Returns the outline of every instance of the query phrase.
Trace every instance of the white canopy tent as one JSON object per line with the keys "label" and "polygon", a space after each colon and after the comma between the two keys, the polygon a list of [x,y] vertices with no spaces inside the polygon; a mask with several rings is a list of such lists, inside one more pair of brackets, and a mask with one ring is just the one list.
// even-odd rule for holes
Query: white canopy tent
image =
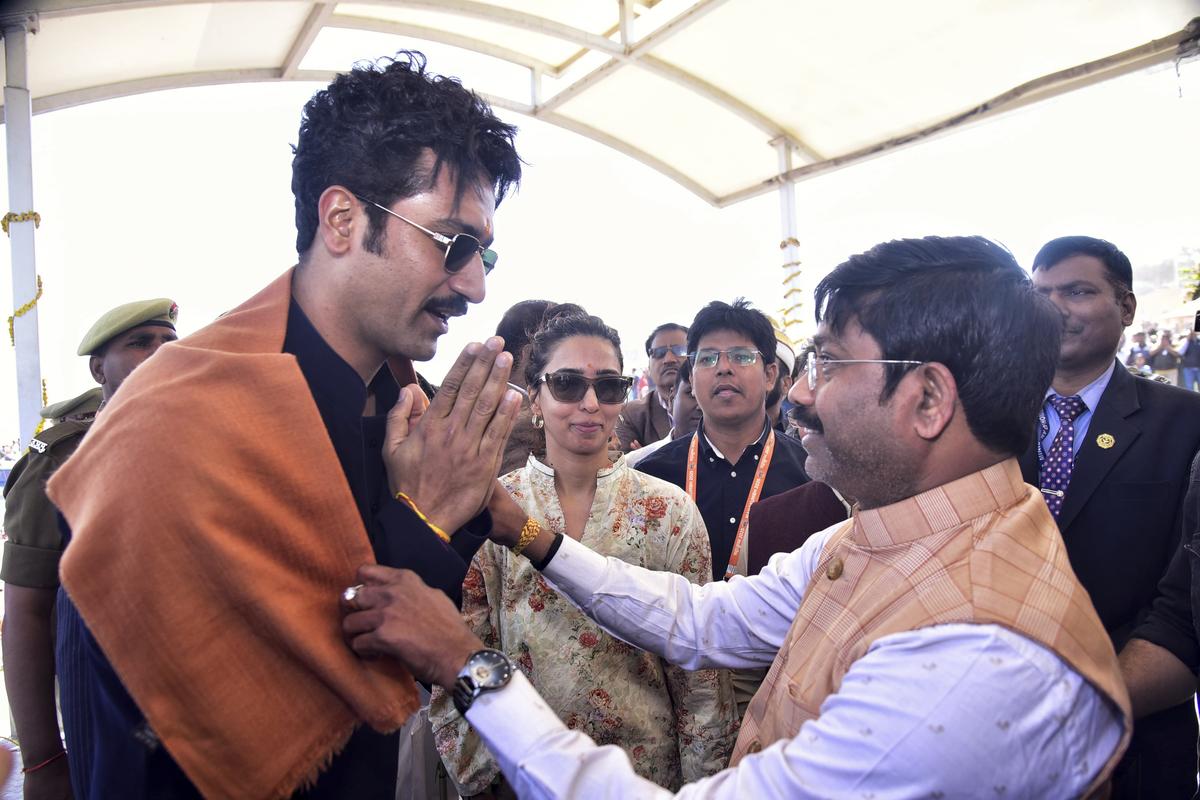
{"label": "white canopy tent", "polygon": [[[798,288],[797,225],[791,188],[794,182],[1092,83],[1196,54],[1200,0],[924,0],[916,5],[884,2],[830,4],[804,0],[393,0],[389,2],[309,2],[302,0],[46,0],[25,0],[0,17],[5,49],[5,115],[8,132],[14,306],[35,298],[34,220],[18,216],[33,210],[29,115],[122,96],[179,87],[246,82],[326,81],[347,65],[330,56],[356,37],[372,37],[357,55],[376,57],[381,34],[396,48],[432,43],[470,53],[478,72],[460,76],[498,107],[526,114],[602,142],[657,170],[719,208],[772,190],[780,192],[785,307]],[[33,432],[40,404],[36,306],[15,319],[22,441]]]}

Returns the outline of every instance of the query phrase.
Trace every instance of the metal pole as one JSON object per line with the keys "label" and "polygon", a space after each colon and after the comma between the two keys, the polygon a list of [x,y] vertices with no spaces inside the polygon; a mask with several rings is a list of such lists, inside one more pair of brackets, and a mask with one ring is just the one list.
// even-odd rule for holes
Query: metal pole
{"label": "metal pole", "polygon": [[[26,43],[30,19],[9,20],[3,22],[6,75],[4,102],[7,154],[9,211],[19,214],[33,211],[32,146],[32,109],[26,74]],[[24,446],[31,439],[38,423],[42,406],[37,307],[35,306],[12,322],[15,340],[20,444]],[[11,220],[8,229],[11,251],[14,310],[34,299],[36,293],[35,222]]]}
{"label": "metal pole", "polygon": [[[784,301],[782,308],[780,324],[794,343],[800,340],[803,327],[803,310],[804,290],[802,286],[799,253],[799,242],[797,236],[795,185],[792,181],[783,180],[779,186],[782,239],[779,246],[784,255],[783,271]],[[786,175],[792,168],[792,144],[783,136],[770,142],[777,148],[779,175]]]}
{"label": "metal pole", "polygon": [[619,8],[619,25],[620,41],[622,46],[627,49],[631,47],[634,35],[633,28],[635,14],[633,6],[633,0],[618,0]]}

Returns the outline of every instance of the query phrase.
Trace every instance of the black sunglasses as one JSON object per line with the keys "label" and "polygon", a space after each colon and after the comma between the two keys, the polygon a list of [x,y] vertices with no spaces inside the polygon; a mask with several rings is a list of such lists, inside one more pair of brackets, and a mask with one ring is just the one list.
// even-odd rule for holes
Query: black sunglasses
{"label": "black sunglasses", "polygon": [[678,344],[674,345],[653,347],[649,352],[650,357],[654,359],[661,359],[665,357],[668,352],[672,353],[679,358],[683,358],[687,356],[687,349],[686,344]]}
{"label": "black sunglasses", "polygon": [[496,252],[483,246],[479,239],[469,234],[461,233],[448,237],[430,230],[419,224],[376,202],[356,195],[360,202],[367,203],[413,226],[427,235],[436,242],[445,246],[443,269],[450,273],[456,273],[462,270],[478,252],[483,263],[485,275],[490,274],[498,259]]}
{"label": "black sunglasses", "polygon": [[603,404],[620,404],[625,402],[629,390],[634,379],[626,376],[603,376],[595,378],[588,378],[577,373],[560,371],[543,375],[538,382],[545,383],[554,399],[560,402],[575,403],[583,399],[590,387],[594,389],[597,401]]}

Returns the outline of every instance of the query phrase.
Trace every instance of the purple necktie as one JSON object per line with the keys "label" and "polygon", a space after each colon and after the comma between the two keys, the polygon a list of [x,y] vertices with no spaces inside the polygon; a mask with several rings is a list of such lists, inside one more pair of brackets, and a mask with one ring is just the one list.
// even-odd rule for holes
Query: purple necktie
{"label": "purple necktie", "polygon": [[1074,436],[1074,420],[1088,408],[1079,396],[1064,397],[1057,395],[1053,395],[1047,399],[1059,416],[1060,426],[1049,450],[1045,455],[1041,463],[1040,480],[1044,498],[1052,515],[1057,520],[1061,510],[1064,495],[1072,476],[1074,456],[1073,450]]}

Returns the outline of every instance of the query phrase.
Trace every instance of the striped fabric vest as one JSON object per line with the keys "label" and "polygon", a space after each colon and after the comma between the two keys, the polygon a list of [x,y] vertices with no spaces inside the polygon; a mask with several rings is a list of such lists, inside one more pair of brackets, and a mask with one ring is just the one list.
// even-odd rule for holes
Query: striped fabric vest
{"label": "striped fabric vest", "polygon": [[943,623],[999,624],[1049,648],[1118,706],[1124,714],[1125,730],[1122,742],[1089,789],[1089,794],[1104,785],[1127,743],[1133,726],[1130,705],[1113,648],[1088,596],[1073,573],[1058,529],[1037,491],[1023,483],[1017,460],[1011,459],[892,505],[855,514],[827,543],[789,633],[743,721],[732,764],[778,740],[796,736],[805,720],[815,719],[825,698],[838,690],[843,676],[878,638]]}

